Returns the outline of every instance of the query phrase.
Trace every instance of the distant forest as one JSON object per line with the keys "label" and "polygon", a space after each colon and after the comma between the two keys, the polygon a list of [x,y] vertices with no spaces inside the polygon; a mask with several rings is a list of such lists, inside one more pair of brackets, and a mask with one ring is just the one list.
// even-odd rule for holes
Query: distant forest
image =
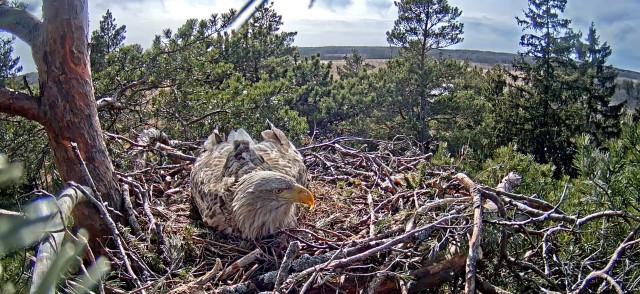
{"label": "distant forest", "polygon": [[[398,48],[386,46],[324,46],[322,47],[297,47],[301,56],[308,56],[320,53],[320,60],[343,60],[344,57],[352,54],[352,49],[357,49],[359,53],[366,59],[389,59],[398,57]],[[484,64],[491,66],[496,64],[505,65],[510,65],[515,57],[519,54],[509,53],[474,50],[460,49],[435,49],[427,53],[432,56],[458,60],[468,60],[473,63]],[[640,72],[622,69],[618,69],[618,77],[626,79],[640,80]],[[37,84],[37,74],[34,72],[24,74],[31,85]],[[18,80],[22,80],[22,75],[20,75]]]}
{"label": "distant forest", "polygon": [[[328,46],[324,47],[297,47],[302,56],[306,56],[320,53],[320,60],[342,60],[347,55],[351,55],[353,49],[357,49],[360,54],[366,59],[389,59],[398,57],[398,47],[382,46]],[[509,65],[520,55],[512,53],[496,52],[475,50],[459,49],[435,49],[428,52],[429,56],[448,58],[448,59],[465,60],[475,63],[492,65],[496,64]],[[618,77],[627,79],[640,80],[640,73],[638,72],[618,68]]]}

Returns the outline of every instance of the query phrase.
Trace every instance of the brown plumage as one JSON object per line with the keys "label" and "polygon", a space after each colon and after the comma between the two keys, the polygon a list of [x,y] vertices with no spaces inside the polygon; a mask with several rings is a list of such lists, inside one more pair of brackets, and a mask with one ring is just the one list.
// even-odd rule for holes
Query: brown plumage
{"label": "brown plumage", "polygon": [[205,143],[203,152],[194,163],[191,175],[191,192],[203,220],[207,225],[225,233],[238,235],[250,239],[256,239],[275,232],[279,229],[296,225],[296,202],[314,206],[314,196],[305,188],[307,184],[307,171],[300,154],[282,131],[270,125],[270,129],[262,132],[263,142],[257,143],[242,129],[231,132],[227,141],[216,130]]}

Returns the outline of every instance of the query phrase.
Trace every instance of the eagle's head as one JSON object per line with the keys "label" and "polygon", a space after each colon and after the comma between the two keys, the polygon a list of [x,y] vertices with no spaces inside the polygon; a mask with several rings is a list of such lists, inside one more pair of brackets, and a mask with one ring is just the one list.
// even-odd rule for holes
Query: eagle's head
{"label": "eagle's head", "polygon": [[315,204],[313,195],[308,189],[296,183],[294,179],[286,175],[270,171],[256,171],[241,178],[236,186],[234,199],[232,205],[232,216],[236,223],[241,235],[245,238],[256,239],[273,233],[280,229],[296,225],[295,210],[295,203],[301,203],[313,207]]}

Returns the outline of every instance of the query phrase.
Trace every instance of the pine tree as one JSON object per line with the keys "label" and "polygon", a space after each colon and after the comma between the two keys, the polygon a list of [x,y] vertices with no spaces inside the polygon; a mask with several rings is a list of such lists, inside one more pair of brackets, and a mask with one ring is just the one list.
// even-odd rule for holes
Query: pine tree
{"label": "pine tree", "polygon": [[106,65],[105,61],[106,57],[109,53],[113,52],[122,46],[125,39],[126,26],[124,25],[118,27],[112,14],[108,9],[106,13],[102,18],[99,29],[92,32],[90,43],[90,58],[92,71],[97,72],[103,70]]}
{"label": "pine tree", "polygon": [[430,120],[439,115],[441,110],[434,108],[436,100],[446,99],[452,79],[459,66],[445,60],[438,60],[427,56],[429,50],[443,48],[461,42],[464,25],[456,20],[462,14],[458,8],[450,6],[447,0],[403,0],[395,2],[398,12],[398,19],[394,22],[394,27],[387,35],[387,39],[390,44],[400,46],[401,58],[388,63],[386,72],[390,76],[382,78],[385,90],[380,95],[389,105],[390,115],[396,119],[399,113],[399,124],[403,125],[407,134],[414,135],[417,140],[422,143],[429,143],[432,138],[429,125]]}
{"label": "pine tree", "polygon": [[617,135],[616,125],[621,106],[610,106],[610,100],[615,90],[613,82],[616,76],[612,68],[605,65],[607,57],[611,54],[611,50],[606,43],[600,47],[595,28],[591,28],[585,43],[580,40],[582,34],[574,32],[570,26],[572,20],[561,18],[568,0],[529,0],[529,5],[524,18],[516,18],[519,25],[527,32],[521,37],[520,44],[526,50],[521,53],[522,57],[513,64],[515,72],[512,76],[514,83],[507,102],[509,109],[498,115],[505,116],[498,120],[504,122],[503,143],[515,141],[521,150],[534,156],[539,163],[554,163],[557,167],[556,176],[566,173],[574,174],[572,163],[575,152],[575,139],[582,133],[587,133],[596,138],[601,138],[600,143],[605,139]]}
{"label": "pine tree", "polygon": [[234,64],[234,68],[243,74],[243,77],[252,82],[257,82],[261,80],[261,75],[265,74],[269,76],[285,76],[281,72],[291,58],[295,49],[292,45],[297,32],[281,32],[280,29],[283,25],[282,18],[273,8],[273,2],[270,3],[258,6],[252,16],[243,27],[224,38],[222,46],[221,59]]}
{"label": "pine tree", "polygon": [[5,87],[7,79],[14,77],[17,73],[21,72],[22,68],[19,64],[20,57],[12,57],[13,49],[12,45],[15,40],[13,36],[9,38],[0,38],[0,88]]}
{"label": "pine tree", "polygon": [[620,116],[624,103],[613,105],[611,99],[614,95],[616,91],[616,79],[618,75],[617,70],[611,66],[606,64],[607,59],[611,56],[612,50],[606,42],[601,45],[597,33],[594,22],[589,29],[586,39],[579,48],[578,53],[579,70],[582,83],[578,83],[583,89],[577,92],[583,94],[579,97],[586,110],[586,120],[582,132],[591,134],[593,137],[593,141],[597,146],[601,146],[608,139],[618,136],[620,131]]}
{"label": "pine tree", "polygon": [[364,57],[360,54],[358,50],[354,48],[351,55],[345,55],[344,57],[345,65],[337,67],[337,73],[340,79],[348,79],[357,77],[360,73],[369,71],[369,70],[373,69],[373,65],[366,63]]}
{"label": "pine tree", "polygon": [[462,37],[464,25],[456,20],[462,13],[457,7],[453,7],[449,5],[447,0],[402,0],[393,2],[398,9],[398,18],[394,23],[394,27],[391,31],[387,32],[387,40],[391,45],[395,45],[401,47],[405,53],[418,57],[420,65],[424,64],[426,55],[430,50],[444,48],[464,41]]}

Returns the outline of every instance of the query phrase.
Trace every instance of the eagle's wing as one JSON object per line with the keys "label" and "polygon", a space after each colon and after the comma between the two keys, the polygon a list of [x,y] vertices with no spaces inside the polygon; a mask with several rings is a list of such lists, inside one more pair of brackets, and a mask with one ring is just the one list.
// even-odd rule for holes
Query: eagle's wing
{"label": "eagle's wing", "polygon": [[239,178],[257,169],[262,170],[267,168],[266,164],[263,159],[250,149],[254,141],[241,129],[230,134],[228,142],[216,130],[205,142],[203,152],[194,163],[191,174],[191,190],[197,207],[205,223],[210,226],[228,234],[232,232],[234,226],[231,216],[231,204],[235,195],[234,186]]}
{"label": "eagle's wing", "polygon": [[262,132],[263,141],[258,144],[254,145],[252,149],[263,158],[270,166],[273,171],[281,173],[291,177],[299,184],[306,187],[307,185],[307,170],[305,166],[301,155],[293,144],[288,139],[284,133],[279,129],[270,124],[270,129]]}

